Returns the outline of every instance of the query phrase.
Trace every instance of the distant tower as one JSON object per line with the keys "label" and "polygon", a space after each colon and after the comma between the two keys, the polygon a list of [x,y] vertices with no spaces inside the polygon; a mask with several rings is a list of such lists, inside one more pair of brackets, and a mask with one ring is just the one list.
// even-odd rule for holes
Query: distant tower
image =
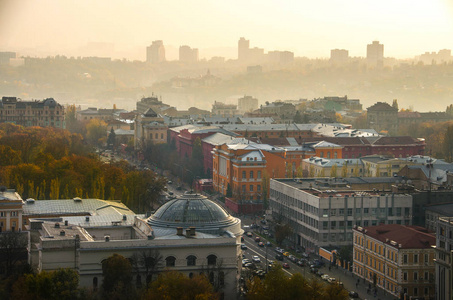
{"label": "distant tower", "polygon": [[184,46],[180,46],[179,51],[179,60],[183,62],[197,62],[199,58],[199,54],[198,49],[194,48],[193,49],[186,45],[182,45]]}
{"label": "distant tower", "polygon": [[165,61],[165,49],[162,40],[156,40],[158,41],[153,41],[151,46],[147,47],[146,56],[146,61],[149,63],[157,63]]}
{"label": "distant tower", "polygon": [[383,66],[384,50],[384,45],[379,43],[379,41],[373,41],[372,44],[368,44],[367,47],[367,61],[368,65],[372,66],[381,67]]}
{"label": "distant tower", "polygon": [[250,41],[245,39],[244,37],[241,37],[239,41],[238,42],[238,60],[241,61],[247,61],[249,57],[249,51]]}
{"label": "distant tower", "polygon": [[331,52],[330,58],[330,62],[336,64],[334,63],[340,64],[348,62],[349,56],[348,50],[342,49],[332,49]]}

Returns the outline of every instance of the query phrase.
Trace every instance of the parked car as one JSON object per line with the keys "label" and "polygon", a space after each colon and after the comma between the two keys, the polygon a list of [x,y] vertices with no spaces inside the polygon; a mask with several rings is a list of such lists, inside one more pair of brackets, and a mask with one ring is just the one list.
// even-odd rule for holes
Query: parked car
{"label": "parked car", "polygon": [[266,245],[262,242],[259,242],[258,245],[259,247],[263,247]]}
{"label": "parked car", "polygon": [[172,184],[174,183],[170,180],[166,183],[168,184]]}
{"label": "parked car", "polygon": [[304,267],[305,265],[305,261],[301,260],[299,260],[299,262],[298,260],[296,264],[301,267]]}
{"label": "parked car", "polygon": [[247,250],[248,248],[245,244],[241,244],[241,249],[243,250]]}
{"label": "parked car", "polygon": [[249,231],[245,234],[249,237],[252,237],[253,236],[252,232]]}
{"label": "parked car", "polygon": [[274,257],[278,260],[283,261],[284,258],[282,254],[279,253]]}
{"label": "parked car", "polygon": [[331,277],[327,274],[325,274],[321,276],[321,279],[326,281]]}
{"label": "parked car", "polygon": [[271,247],[272,245],[272,243],[268,241],[266,243],[266,247]]}
{"label": "parked car", "polygon": [[329,277],[327,281],[330,283],[336,283],[336,278],[330,277],[330,279]]}
{"label": "parked car", "polygon": [[261,240],[259,236],[256,236],[255,238],[255,242],[260,242]]}
{"label": "parked car", "polygon": [[354,291],[350,291],[349,293],[349,297],[352,298],[359,298],[359,297],[358,293]]}
{"label": "parked car", "polygon": [[284,252],[283,255],[287,257],[291,254],[288,252]]}
{"label": "parked car", "polygon": [[290,265],[287,263],[283,263],[282,267],[283,265],[283,268],[288,269],[290,269]]}
{"label": "parked car", "polygon": [[260,263],[261,261],[259,256],[252,256],[252,261],[255,263]]}

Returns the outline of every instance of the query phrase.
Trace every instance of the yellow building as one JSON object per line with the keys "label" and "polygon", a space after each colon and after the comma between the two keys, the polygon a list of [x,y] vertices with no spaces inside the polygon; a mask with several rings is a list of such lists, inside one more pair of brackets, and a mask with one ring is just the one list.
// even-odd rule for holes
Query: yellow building
{"label": "yellow building", "polygon": [[373,287],[377,287],[397,297],[404,295],[407,297],[417,297],[429,299],[435,296],[434,268],[434,249],[430,246],[435,245],[435,236],[426,229],[418,226],[408,226],[396,224],[389,224],[362,228],[364,227],[353,227],[353,246],[354,250],[353,257],[354,264],[353,271],[355,275],[368,281]]}
{"label": "yellow building", "polygon": [[13,190],[2,188],[0,191],[0,232],[7,231],[14,231],[22,229],[22,218],[24,201],[22,199],[20,195]]}

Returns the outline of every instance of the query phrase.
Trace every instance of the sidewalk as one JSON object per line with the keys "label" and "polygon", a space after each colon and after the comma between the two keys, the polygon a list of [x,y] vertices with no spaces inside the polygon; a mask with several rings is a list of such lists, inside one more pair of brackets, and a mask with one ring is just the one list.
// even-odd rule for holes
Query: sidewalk
{"label": "sidewalk", "polygon": [[351,272],[339,267],[338,268],[332,267],[329,272],[328,266],[324,266],[321,271],[335,278],[339,281],[343,282],[345,288],[349,291],[356,291],[359,295],[360,299],[365,299],[372,300],[370,299],[390,300],[394,300],[399,299],[387,293],[384,294],[384,290],[383,290],[378,287],[377,295],[375,297],[373,287],[368,295],[367,292],[370,283],[366,281],[364,282],[360,277],[360,282],[358,286],[356,286],[357,282],[359,278]]}

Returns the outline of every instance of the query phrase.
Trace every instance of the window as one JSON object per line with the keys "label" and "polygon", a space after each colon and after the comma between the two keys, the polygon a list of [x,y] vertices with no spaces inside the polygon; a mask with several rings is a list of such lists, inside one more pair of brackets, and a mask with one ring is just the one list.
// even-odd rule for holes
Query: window
{"label": "window", "polygon": [[260,192],[261,190],[261,185],[257,185],[257,191]]}
{"label": "window", "polygon": [[418,280],[418,272],[414,272],[413,274],[413,278],[414,280]]}
{"label": "window", "polygon": [[242,171],[242,178],[245,179],[246,177],[246,171]]}
{"label": "window", "polygon": [[93,289],[97,289],[98,285],[98,279],[99,278],[95,277],[93,279]]}
{"label": "window", "polygon": [[246,191],[246,185],[242,185],[242,192],[245,193]]}
{"label": "window", "polygon": [[424,278],[422,278],[426,281],[429,280],[429,272],[426,272],[425,270],[424,274]]}
{"label": "window", "polygon": [[344,216],[344,210],[345,209],[341,208],[339,210],[339,216]]}
{"label": "window", "polygon": [[11,212],[11,216],[14,217],[18,216],[17,215],[17,213],[18,212],[15,211]]}
{"label": "window", "polygon": [[361,213],[361,208],[356,208],[356,212],[354,212],[358,215],[362,214]]}
{"label": "window", "polygon": [[165,259],[166,261],[166,266],[169,267],[174,267],[175,265],[176,258],[174,256],[170,256]]}
{"label": "window", "polygon": [[323,217],[328,217],[328,209],[323,209]]}
{"label": "window", "polygon": [[254,178],[254,172],[252,171],[250,171],[250,177],[251,179]]}
{"label": "window", "polygon": [[191,255],[187,257],[187,266],[195,266],[196,264],[196,257],[193,255]]}
{"label": "window", "polygon": [[408,258],[407,254],[404,254],[403,257],[403,263],[406,264],[407,264],[408,260]]}
{"label": "window", "polygon": [[369,208],[364,208],[364,214],[367,215],[368,215],[369,211]]}
{"label": "window", "polygon": [[414,254],[414,263],[418,263],[418,254]]}
{"label": "window", "polygon": [[261,177],[261,171],[257,171],[257,178],[260,179]]}
{"label": "window", "polygon": [[352,208],[348,208],[347,213],[348,216],[352,216],[352,212],[353,212]]}
{"label": "window", "polygon": [[251,193],[252,191],[253,193],[254,188],[253,190],[253,185],[250,185],[249,189]]}
{"label": "window", "polygon": [[210,265],[216,265],[217,256],[213,255],[209,255],[207,258],[207,264]]}
{"label": "window", "polygon": [[424,255],[424,260],[425,264],[429,263],[429,255],[427,254]]}
{"label": "window", "polygon": [[332,216],[336,216],[336,209],[331,209],[330,212],[331,217]]}
{"label": "window", "polygon": [[158,133],[155,133],[155,139],[158,139]]}
{"label": "window", "polygon": [[404,272],[403,275],[403,280],[406,281],[407,281],[408,277],[408,273],[406,272]]}
{"label": "window", "polygon": [[414,296],[418,296],[418,288],[414,288]]}

